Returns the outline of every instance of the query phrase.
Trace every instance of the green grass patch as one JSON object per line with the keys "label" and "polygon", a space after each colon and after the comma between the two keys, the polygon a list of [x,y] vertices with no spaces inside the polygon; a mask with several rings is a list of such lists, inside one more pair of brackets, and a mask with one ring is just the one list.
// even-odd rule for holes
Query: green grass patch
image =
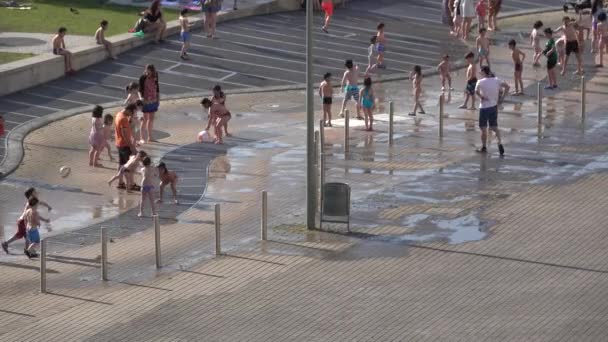
{"label": "green grass patch", "polygon": [[31,57],[35,56],[34,54],[28,53],[20,53],[4,52],[0,52],[0,64],[10,63],[11,62]]}
{"label": "green grass patch", "polygon": [[[124,33],[133,27],[138,18],[138,13],[145,7],[141,8],[111,4],[104,0],[28,0],[19,2],[32,4],[32,10],[19,10],[0,7],[0,32],[21,32],[54,33],[61,26],[68,28],[68,34],[93,36],[102,19],[108,20],[110,24],[106,36]],[[179,13],[173,9],[163,8],[163,15],[166,21],[177,19]],[[70,8],[76,9],[78,14],[70,12]]]}

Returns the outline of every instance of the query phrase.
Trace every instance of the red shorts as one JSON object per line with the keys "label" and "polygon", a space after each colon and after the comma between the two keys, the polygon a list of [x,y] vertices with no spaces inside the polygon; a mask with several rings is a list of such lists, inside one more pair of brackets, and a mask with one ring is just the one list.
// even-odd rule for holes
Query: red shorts
{"label": "red shorts", "polygon": [[26,227],[26,223],[24,219],[19,219],[17,222],[17,231],[15,235],[15,237],[19,239],[22,238],[26,238],[27,232]]}
{"label": "red shorts", "polygon": [[327,16],[331,16],[333,15],[334,7],[333,2],[323,2],[322,4],[322,8],[325,12]]}

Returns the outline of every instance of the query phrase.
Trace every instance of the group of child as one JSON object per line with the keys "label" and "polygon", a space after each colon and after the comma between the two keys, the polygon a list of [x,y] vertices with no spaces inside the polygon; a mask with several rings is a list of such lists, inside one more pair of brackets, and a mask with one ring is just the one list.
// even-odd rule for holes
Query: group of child
{"label": "group of child", "polygon": [[474,0],[455,0],[453,3],[453,8],[450,8],[453,20],[451,35],[467,40],[469,36],[469,32],[472,26],[472,20],[477,16],[478,24],[478,28],[485,28],[492,31],[498,31],[497,24],[497,15],[500,10],[501,4],[501,0],[478,0],[475,4]]}

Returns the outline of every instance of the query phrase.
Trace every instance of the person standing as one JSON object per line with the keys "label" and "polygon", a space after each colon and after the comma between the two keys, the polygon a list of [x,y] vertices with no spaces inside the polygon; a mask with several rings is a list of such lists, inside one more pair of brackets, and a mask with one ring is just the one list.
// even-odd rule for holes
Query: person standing
{"label": "person standing", "polygon": [[89,158],[89,166],[96,167],[104,167],[99,162],[99,158],[102,151],[105,145],[105,140],[103,128],[103,123],[102,119],[103,113],[103,107],[98,105],[94,107],[92,112],[91,129],[88,140],[90,145]]}
{"label": "person standing", "polygon": [[140,133],[141,137],[140,144],[148,143],[153,140],[152,135],[155,114],[158,110],[160,102],[160,93],[158,77],[158,73],[157,73],[154,65],[149,64],[145,66],[144,74],[139,78],[139,88],[140,96],[143,100],[143,119],[141,123]]}
{"label": "person standing", "polygon": [[509,85],[505,82],[495,77],[488,66],[483,66],[481,70],[483,78],[478,81],[475,88],[476,95],[480,98],[479,125],[481,132],[481,137],[482,147],[476,151],[482,153],[487,153],[487,140],[488,126],[496,135],[499,152],[502,157],[505,152],[498,127],[497,117],[498,113],[498,105],[504,98],[509,91]]}
{"label": "person standing", "polygon": [[166,24],[162,16],[162,12],[160,8],[161,3],[160,0],[155,0],[151,3],[150,7],[141,13],[145,21],[144,32],[156,32],[155,41],[157,44],[163,41],[163,35],[166,28]]}
{"label": "person standing", "polygon": [[502,0],[489,0],[488,17],[488,30],[493,31],[499,31],[498,27],[497,26],[497,16],[500,11],[502,2]]}
{"label": "person standing", "polygon": [[461,0],[461,12],[463,19],[461,29],[461,34],[463,39],[468,40],[469,34],[473,20],[476,16],[474,0]]}
{"label": "person standing", "polygon": [[442,9],[442,23],[449,26],[450,28],[450,32],[453,32],[453,18],[452,9],[454,5],[454,0],[443,0]]}
{"label": "person standing", "polygon": [[205,14],[205,19],[204,23],[205,27],[205,31],[207,32],[207,38],[215,38],[217,14],[221,9],[222,5],[221,0],[205,0],[201,1],[202,5],[202,10]]}
{"label": "person standing", "polygon": [[[118,112],[115,118],[115,141],[119,158],[119,170],[127,163],[131,155],[138,153],[133,142],[131,127],[128,119],[137,111],[137,104],[128,104],[122,111]],[[118,189],[127,189],[122,174],[120,175]]]}

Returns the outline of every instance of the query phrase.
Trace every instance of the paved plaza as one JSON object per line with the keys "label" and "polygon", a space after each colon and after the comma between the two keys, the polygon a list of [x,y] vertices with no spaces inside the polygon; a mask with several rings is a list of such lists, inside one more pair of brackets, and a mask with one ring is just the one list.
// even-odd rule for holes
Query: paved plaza
{"label": "paved plaza", "polygon": [[[604,199],[608,180],[608,127],[604,107],[608,71],[587,68],[586,116],[583,122],[580,105],[580,78],[570,73],[560,80],[560,90],[546,92],[542,104],[544,118],[542,138],[537,138],[536,85],[544,81],[545,71],[525,64],[525,96],[508,96],[498,116],[507,153],[500,159],[493,140],[488,154],[478,154],[477,111],[460,110],[464,70],[453,72],[454,91],[446,94],[444,138],[438,138],[440,82],[437,76],[425,77],[423,99],[428,115],[407,116],[412,106],[410,82],[403,80],[375,84],[378,106],[376,132],[364,132],[361,121],[350,119],[349,153],[344,154],[344,119],[334,119],[334,127],[325,129],[326,182],[346,182],[352,186],[352,234],[341,224],[324,225],[327,231],[305,229],[305,121],[304,92],[298,89],[257,93],[229,94],[232,136],[223,147],[194,141],[205,123],[197,97],[163,101],[155,131],[160,141],[143,147],[156,161],[163,161],[180,175],[179,206],[166,200],[160,211],[163,268],[154,267],[154,233],[151,218],[137,218],[138,193],[128,194],[106,186],[116,167],[102,154],[103,169],[87,167],[90,113],[78,114],[36,130],[24,138],[25,157],[17,170],[0,182],[0,239],[13,233],[15,219],[21,214],[24,189],[33,185],[53,207],[52,224],[41,229],[48,242],[48,294],[39,294],[39,263],[20,255],[21,245],[11,246],[12,255],[0,254],[0,341],[69,341],[604,341],[608,331],[605,317],[608,311],[608,235],[605,231],[608,205]],[[530,52],[519,32],[528,32],[532,16],[505,20],[503,30],[493,36],[493,71],[511,84],[513,67],[505,42],[515,36],[528,56]],[[100,227],[110,230],[109,282],[100,281]],[[266,190],[269,198],[269,241],[259,241],[261,192]],[[214,204],[221,204],[222,256],[214,256]],[[388,145],[388,101],[395,104],[395,142]],[[56,170],[67,164],[73,173],[63,179]],[[559,16],[545,16],[548,25],[555,26]],[[593,64],[592,56],[586,55],[586,65]]]}

